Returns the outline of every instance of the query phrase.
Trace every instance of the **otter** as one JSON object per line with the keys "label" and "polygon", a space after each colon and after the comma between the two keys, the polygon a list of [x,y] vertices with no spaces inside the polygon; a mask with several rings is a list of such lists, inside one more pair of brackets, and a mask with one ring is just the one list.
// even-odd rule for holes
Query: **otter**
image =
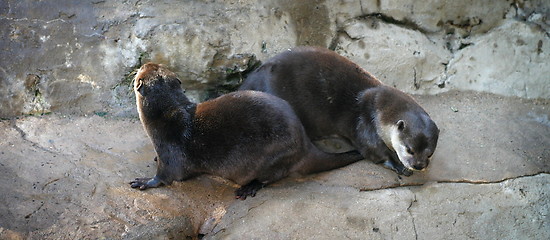
{"label": "otter", "polygon": [[300,119],[310,139],[316,140],[335,135],[345,138],[366,158],[394,170],[399,174],[409,176],[414,171],[425,170],[437,145],[439,130],[426,111],[409,95],[397,89],[384,84],[358,65],[330,50],[318,47],[297,47],[274,56],[248,75],[240,89],[263,91],[279,97],[289,102]]}
{"label": "otter", "polygon": [[183,181],[201,174],[217,175],[241,185],[235,192],[236,198],[245,200],[247,196],[255,196],[257,191],[266,185],[281,179],[291,174],[308,174],[338,168],[363,159],[358,151],[335,154],[326,153],[316,148],[307,136],[301,122],[287,102],[270,94],[254,91],[236,91],[199,104],[191,103],[180,86],[181,82],[175,74],[160,64],[148,63],[140,68],[134,80],[134,89],[139,117],[143,126],[154,146],[157,162],[157,172],[153,178],[137,178],[130,182],[132,188],[146,189],[170,184],[174,181]]}

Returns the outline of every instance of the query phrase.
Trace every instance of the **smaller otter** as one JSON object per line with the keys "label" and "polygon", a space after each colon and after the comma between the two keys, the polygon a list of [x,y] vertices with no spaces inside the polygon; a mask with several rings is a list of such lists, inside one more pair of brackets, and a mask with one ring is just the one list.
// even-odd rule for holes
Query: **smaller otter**
{"label": "smaller otter", "polygon": [[253,91],[242,91],[231,93],[197,105],[188,100],[180,86],[181,82],[175,74],[158,64],[148,63],[140,68],[135,78],[134,85],[137,107],[140,119],[154,146],[157,156],[157,174],[152,178],[137,178],[130,183],[132,188],[146,189],[156,187],[176,181],[182,181],[201,174],[212,174],[231,180],[242,186],[235,191],[236,198],[245,200],[247,196],[255,196],[256,192],[267,184],[274,182],[293,173],[306,174],[338,168],[362,159],[361,153],[354,151],[337,154],[325,153],[316,148],[308,138],[300,121],[286,101],[265,93]]}
{"label": "smaller otter", "polygon": [[300,119],[310,139],[316,140],[329,136],[337,135],[346,139],[367,158],[381,163],[401,174],[408,176],[414,171],[424,170],[427,166],[438,142],[439,130],[424,109],[409,95],[392,87],[385,85],[358,65],[330,50],[317,47],[297,47],[274,56],[249,75],[239,90],[255,90],[269,93],[288,101]]}

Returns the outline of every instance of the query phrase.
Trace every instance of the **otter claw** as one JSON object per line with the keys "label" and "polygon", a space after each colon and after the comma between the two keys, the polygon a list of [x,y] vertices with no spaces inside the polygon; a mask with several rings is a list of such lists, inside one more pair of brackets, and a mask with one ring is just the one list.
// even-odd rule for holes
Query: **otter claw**
{"label": "otter claw", "polygon": [[402,164],[393,162],[393,161],[388,160],[382,163],[387,168],[392,170],[396,172],[399,175],[410,176],[414,173],[412,171],[404,167]]}
{"label": "otter claw", "polygon": [[408,169],[405,168],[400,172],[397,173],[408,177],[409,175],[410,177],[413,173],[414,172]]}
{"label": "otter claw", "polygon": [[139,188],[140,190],[144,190],[148,188],[154,188],[160,186],[162,183],[155,177],[153,178],[137,178],[134,180],[130,182],[132,188]]}
{"label": "otter claw", "polygon": [[265,184],[260,182],[256,180],[253,180],[253,181],[243,186],[235,191],[235,198],[237,199],[244,200],[249,196],[254,198],[257,192],[257,191],[265,186]]}

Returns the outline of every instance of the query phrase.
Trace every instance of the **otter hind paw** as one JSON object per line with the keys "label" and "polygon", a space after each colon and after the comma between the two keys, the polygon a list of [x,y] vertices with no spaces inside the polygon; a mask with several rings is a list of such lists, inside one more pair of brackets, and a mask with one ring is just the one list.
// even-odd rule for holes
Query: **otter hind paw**
{"label": "otter hind paw", "polygon": [[256,180],[253,180],[253,181],[247,184],[242,186],[238,189],[235,192],[235,198],[238,199],[245,200],[248,196],[253,197],[256,195],[257,191],[264,187],[266,185]]}
{"label": "otter hind paw", "polygon": [[137,178],[130,182],[132,188],[139,188],[140,190],[144,190],[148,188],[154,188],[158,187],[162,184],[160,180],[157,180],[159,179],[155,177],[153,178]]}

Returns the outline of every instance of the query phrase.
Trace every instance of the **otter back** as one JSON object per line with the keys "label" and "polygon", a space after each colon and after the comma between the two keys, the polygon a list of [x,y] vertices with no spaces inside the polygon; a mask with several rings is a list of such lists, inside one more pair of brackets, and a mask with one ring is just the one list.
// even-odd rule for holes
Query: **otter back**
{"label": "otter back", "polygon": [[[327,49],[312,47],[299,47],[284,52],[270,59],[249,75],[240,89],[264,91],[282,98],[289,102],[302,122],[308,135],[314,140],[333,135],[338,135],[347,139],[366,157],[376,162],[383,162],[388,166],[401,174],[410,175],[410,170],[420,170],[425,168],[436,145],[439,131],[426,112],[408,95],[394,88],[385,85],[353,62]],[[426,140],[424,144],[416,144],[417,139]]]}
{"label": "otter back", "polygon": [[210,174],[224,177],[243,186],[236,191],[236,196],[241,199],[255,195],[256,191],[265,185],[285,177],[294,172],[305,174],[337,168],[362,159],[358,152],[350,152],[338,154],[328,154],[317,149],[308,138],[300,121],[288,103],[280,98],[265,93],[253,91],[242,91],[231,93],[197,105],[189,101],[179,86],[180,82],[175,75],[160,65],[149,63],[141,67],[136,77],[134,87],[140,118],[155,148],[157,155],[157,174],[152,178],[138,178],[131,182],[133,188],[145,189],[188,179],[200,174]]}

